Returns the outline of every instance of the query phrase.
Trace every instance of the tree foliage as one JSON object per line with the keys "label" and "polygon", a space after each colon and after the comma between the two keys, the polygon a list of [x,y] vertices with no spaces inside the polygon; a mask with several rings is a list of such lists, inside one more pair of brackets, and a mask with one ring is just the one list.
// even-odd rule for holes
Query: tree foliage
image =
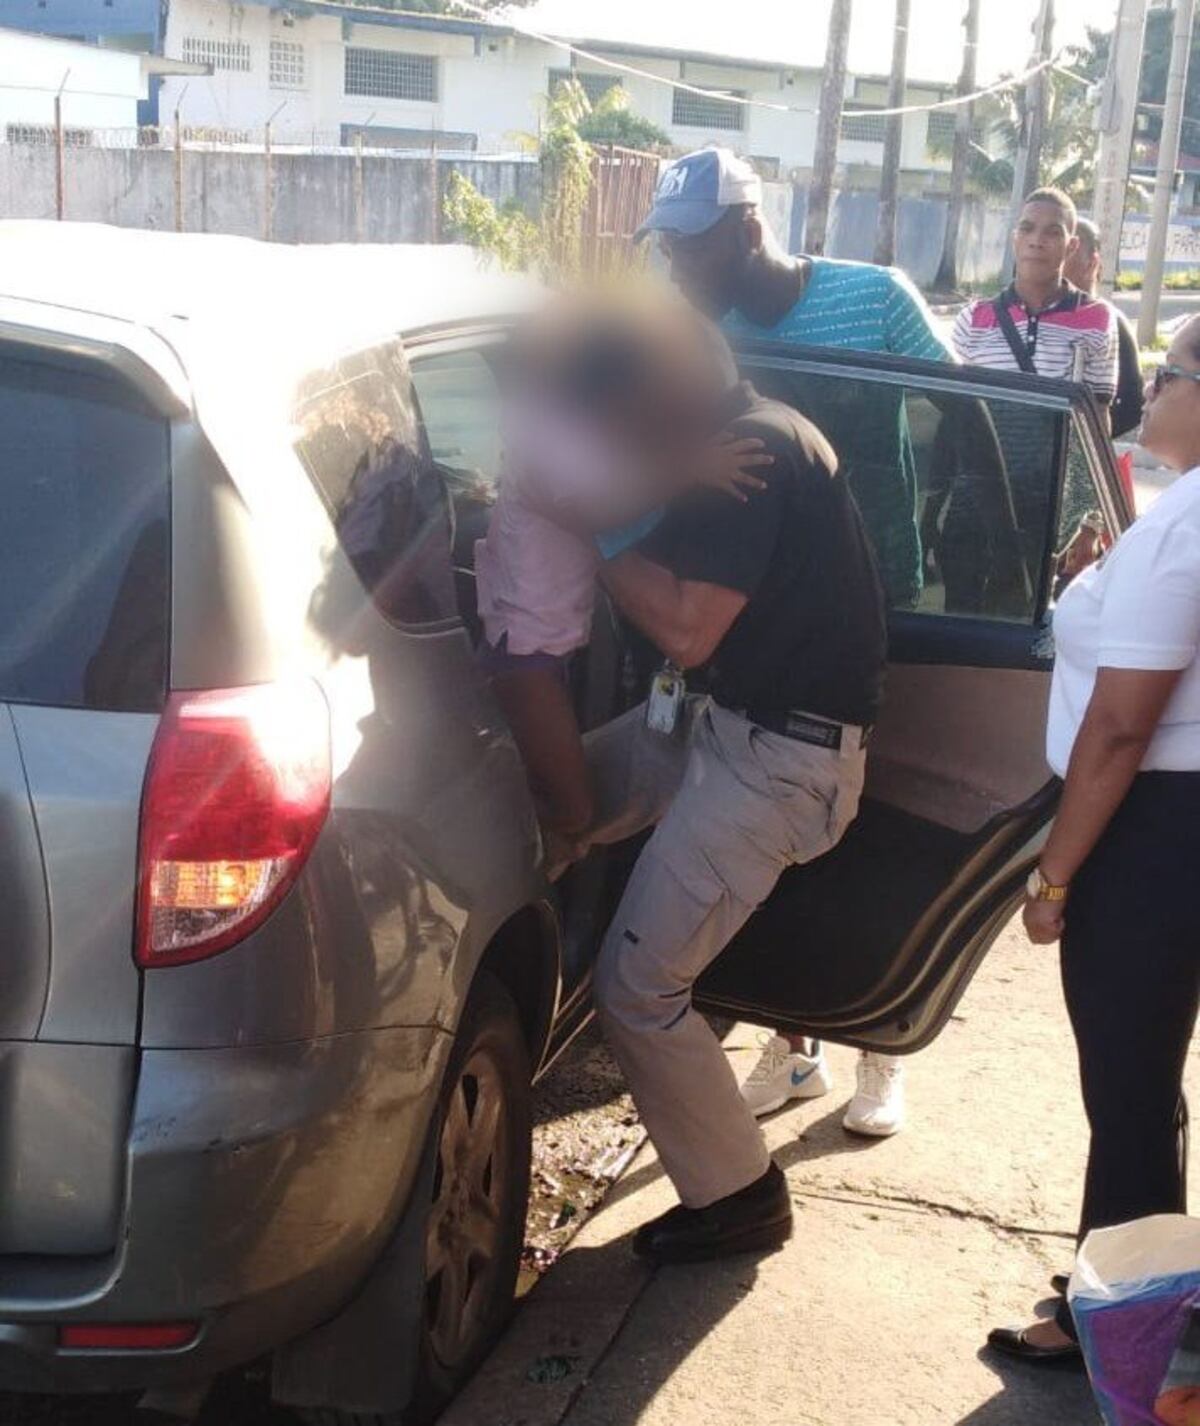
{"label": "tree foliage", "polygon": [[581,138],[591,144],[600,145],[609,144],[668,156],[674,151],[671,141],[666,132],[650,120],[631,110],[627,92],[620,85],[615,85],[603,94],[579,120],[576,127]]}
{"label": "tree foliage", "polygon": [[[1143,103],[1162,105],[1165,101],[1174,16],[1170,9],[1154,9],[1147,13],[1146,36],[1138,97]],[[1190,155],[1200,157],[1200,24],[1193,25],[1184,107],[1185,120],[1182,133],[1182,151]],[[1143,111],[1139,128],[1141,137],[1157,143],[1161,133],[1161,112]],[[1107,57],[1107,36],[1100,36],[1104,43],[1104,52]]]}
{"label": "tree foliage", "polygon": [[[648,121],[628,111],[625,91],[613,87],[593,106],[579,81],[569,80],[556,86],[544,105],[543,123],[537,140],[523,135],[527,149],[536,150],[541,170],[542,201],[540,223],[534,223],[516,206],[498,208],[459,173],[452,174],[442,209],[452,235],[494,255],[506,269],[540,268],[549,278],[572,278],[579,274],[583,261],[584,218],[593,179],[594,142],[669,151],[668,137]],[[635,136],[642,142],[629,142]]]}
{"label": "tree foliage", "polygon": [[[1098,139],[1094,124],[1094,93],[1106,75],[1111,38],[1108,33],[1089,27],[1085,44],[1068,48],[1061,63],[1071,74],[1052,71],[1048,87],[1048,108],[1038,183],[1053,183],[1085,202],[1093,191]],[[976,102],[975,123],[968,181],[977,192],[1002,195],[1011,191],[1015,158],[1024,117],[1025,87],[1018,87]],[[1161,105],[1165,98],[1173,18],[1171,9],[1153,9],[1148,14],[1138,101]],[[1200,156],[1200,26],[1193,31],[1191,65],[1189,69],[1183,143],[1184,151]],[[1139,115],[1138,138],[1157,142],[1162,120],[1152,109]],[[937,151],[950,152],[950,140],[930,144]]]}
{"label": "tree foliage", "polygon": [[538,264],[543,250],[542,235],[537,225],[515,203],[499,207],[483,195],[460,173],[455,171],[450,174],[443,202],[443,214],[448,228],[456,238],[494,256],[505,270],[526,270]]}

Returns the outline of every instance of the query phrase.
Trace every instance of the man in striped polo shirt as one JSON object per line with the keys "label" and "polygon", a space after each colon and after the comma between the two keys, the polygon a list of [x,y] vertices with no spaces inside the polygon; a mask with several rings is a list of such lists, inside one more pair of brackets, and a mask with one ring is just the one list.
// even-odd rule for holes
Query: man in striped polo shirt
{"label": "man in striped polo shirt", "polygon": [[[680,290],[732,334],[807,345],[885,352],[937,361],[955,360],[923,298],[903,272],[870,264],[785,254],[761,214],[761,181],[751,166],[728,149],[712,146],[681,157],[665,170],[638,238],[655,232]],[[916,520],[917,472],[902,389],[882,387],[863,398],[853,463],[845,463],[845,474],[873,544],[889,606],[914,608],[922,591],[922,549]],[[765,1115],[794,1098],[812,1098],[828,1092],[832,1083],[820,1043],[796,1036],[772,1036],[742,1092],[756,1114]],[[897,1133],[904,1120],[902,1063],[897,1057],[863,1053],[859,1060],[857,1090],[843,1119],[847,1130],[879,1138]]]}
{"label": "man in striped polo shirt", "polygon": [[1064,277],[1064,266],[1078,245],[1076,208],[1069,196],[1056,188],[1040,188],[1026,198],[1014,233],[1015,281],[997,298],[977,299],[962,310],[953,329],[953,345],[963,362],[1002,369],[1032,372],[1053,379],[1084,381],[1104,407],[1112,404],[1118,383],[1118,335],[1115,313],[1108,303],[1075,289]]}
{"label": "man in striped polo shirt", "polygon": [[[1014,280],[998,297],[972,301],[956,318],[952,339],[957,355],[966,363],[1037,374],[1051,379],[1083,381],[1108,416],[1118,387],[1119,341],[1116,312],[1109,304],[1075,288],[1065,278],[1064,267],[1077,248],[1077,212],[1071,197],[1057,188],[1045,187],[1028,194],[1013,234],[1015,262]],[[1047,447],[1043,420],[1037,412],[995,401],[991,411],[1003,449],[1017,519],[1030,569],[1036,568],[1050,510],[1052,454]],[[1086,482],[1069,482],[1068,496],[1085,503],[1063,511],[1062,518],[1068,528],[1086,516]]]}

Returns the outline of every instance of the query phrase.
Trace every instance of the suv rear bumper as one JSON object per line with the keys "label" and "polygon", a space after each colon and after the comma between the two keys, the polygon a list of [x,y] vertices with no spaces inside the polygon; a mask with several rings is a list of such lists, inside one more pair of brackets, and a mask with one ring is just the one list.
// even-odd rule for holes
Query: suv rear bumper
{"label": "suv rear bumper", "polygon": [[[433,1027],[403,1027],[343,1035],[312,1042],[237,1049],[143,1051],[130,1129],[122,1242],[116,1253],[99,1259],[0,1257],[0,1390],[52,1392],[121,1390],[200,1379],[269,1350],[334,1314],[368,1270],[409,1196],[451,1037]],[[59,1345],[59,1326],[82,1323],[147,1324],[197,1322],[197,1337],[184,1348],[157,1351],[67,1350]]]}

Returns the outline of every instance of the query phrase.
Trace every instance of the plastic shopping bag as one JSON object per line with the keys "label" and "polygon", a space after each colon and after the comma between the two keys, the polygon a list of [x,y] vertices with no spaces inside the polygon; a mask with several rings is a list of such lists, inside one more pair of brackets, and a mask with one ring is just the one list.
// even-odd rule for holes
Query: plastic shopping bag
{"label": "plastic shopping bag", "polygon": [[1200,1426],[1200,1254],[1200,1221],[1180,1215],[1161,1215],[1091,1232],[1083,1244],[1067,1293],[1092,1385],[1106,1426]]}

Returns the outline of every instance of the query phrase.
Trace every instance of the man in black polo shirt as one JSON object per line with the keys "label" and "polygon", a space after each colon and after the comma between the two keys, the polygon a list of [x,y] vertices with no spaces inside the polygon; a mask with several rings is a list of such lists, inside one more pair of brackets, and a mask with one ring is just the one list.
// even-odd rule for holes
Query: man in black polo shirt
{"label": "man in black polo shirt", "polygon": [[[790,1197],[716,1038],[691,1003],[692,983],[768,896],[784,868],[819,857],[836,845],[857,812],[863,779],[866,733],[876,714],[886,653],[882,589],[861,519],[827,441],[796,412],[741,385],[731,391],[722,418],[737,436],[761,438],[774,463],[763,469],[766,487],[742,505],[713,490],[697,489],[673,507],[647,542],[608,561],[601,578],[622,611],[677,669],[697,670],[689,682],[710,696],[691,707],[686,769],[680,788],[635,866],[598,960],[594,992],[602,1023],[682,1205],[639,1230],[634,1251],[662,1261],[692,1260],[776,1245],[791,1235]],[[651,722],[660,721],[664,704],[651,695]]]}

